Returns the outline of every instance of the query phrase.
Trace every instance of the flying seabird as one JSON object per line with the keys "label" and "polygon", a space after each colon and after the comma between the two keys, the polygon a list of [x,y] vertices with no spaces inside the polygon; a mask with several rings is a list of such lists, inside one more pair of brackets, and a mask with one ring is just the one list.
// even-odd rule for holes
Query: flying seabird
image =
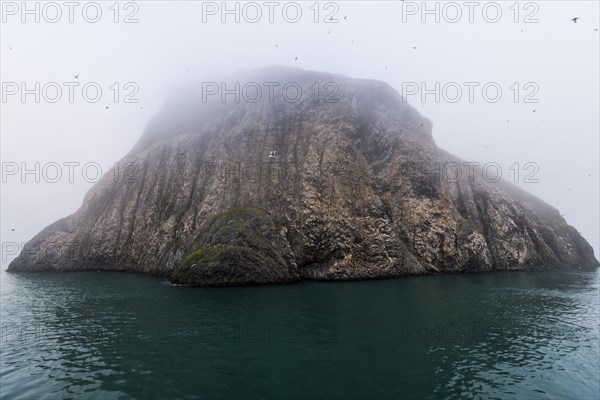
{"label": "flying seabird", "polygon": [[75,77],[73,78],[78,79],[79,78],[79,74],[73,76]]}
{"label": "flying seabird", "polygon": [[277,155],[277,150],[273,150],[269,152],[268,158],[275,158],[279,157]]}
{"label": "flying seabird", "polygon": [[574,23],[577,23],[577,21],[579,18],[580,17],[575,17],[570,20]]}

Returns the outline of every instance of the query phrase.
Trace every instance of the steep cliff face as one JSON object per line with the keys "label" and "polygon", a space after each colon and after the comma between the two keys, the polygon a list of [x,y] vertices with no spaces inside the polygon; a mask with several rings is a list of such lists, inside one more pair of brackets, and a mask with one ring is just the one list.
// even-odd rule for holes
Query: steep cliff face
{"label": "steep cliff face", "polygon": [[[240,86],[252,81],[264,89],[260,98],[249,91],[237,101],[230,95],[222,103],[220,95],[202,97],[202,87],[165,107],[153,120],[133,150],[121,162],[120,174],[109,173],[89,191],[80,210],[46,228],[26,245],[26,251],[9,265],[9,271],[83,270],[96,269],[141,271],[165,276],[174,282],[195,285],[231,285],[284,282],[306,279],[338,280],[378,278],[449,272],[598,267],[591,246],[550,206],[505,181],[493,182],[481,171],[437,148],[431,134],[431,124],[385,83],[285,68],[266,68],[244,78]],[[269,94],[264,82],[279,82]],[[296,100],[299,86],[303,94]]]}

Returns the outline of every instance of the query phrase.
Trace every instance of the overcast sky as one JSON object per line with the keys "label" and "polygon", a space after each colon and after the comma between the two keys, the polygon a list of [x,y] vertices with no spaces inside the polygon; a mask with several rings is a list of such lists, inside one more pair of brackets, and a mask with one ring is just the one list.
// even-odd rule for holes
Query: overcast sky
{"label": "overcast sky", "polygon": [[[574,225],[599,253],[599,6],[597,1],[574,1],[508,2],[428,2],[428,9],[440,11],[425,15],[422,2],[362,1],[319,3],[308,2],[238,3],[239,14],[222,14],[221,2],[166,1],[124,2],[115,7],[112,2],[76,2],[72,9],[62,3],[29,2],[30,14],[24,12],[21,2],[3,2],[0,40],[2,193],[1,200],[2,269],[15,256],[6,253],[6,243],[24,243],[49,224],[77,210],[95,179],[96,164],[105,172],[127,153],[140,136],[149,118],[159,110],[172,86],[183,82],[211,80],[214,74],[278,64],[385,81],[404,94],[408,101],[433,123],[433,136],[439,146],[468,161],[499,163],[506,178],[559,209],[569,224]],[[40,84],[38,104],[34,93],[21,97],[23,87],[35,91],[36,81]],[[39,184],[34,173],[22,176],[22,166],[34,170],[40,162]],[[95,104],[93,87],[100,87],[103,93]],[[75,82],[73,102],[69,101],[69,82]],[[91,84],[87,100],[81,92],[84,84]],[[53,104],[57,86],[62,89],[62,97]],[[55,166],[60,165],[62,176],[56,180]],[[93,24],[98,7],[102,14]],[[423,99],[422,88],[430,91]],[[463,93],[457,100],[457,88]]]}

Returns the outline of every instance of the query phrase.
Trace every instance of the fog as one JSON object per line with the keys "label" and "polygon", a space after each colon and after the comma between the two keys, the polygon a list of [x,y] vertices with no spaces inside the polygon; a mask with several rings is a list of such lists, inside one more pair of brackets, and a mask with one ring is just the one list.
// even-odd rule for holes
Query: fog
{"label": "fog", "polygon": [[[2,269],[15,257],[12,243],[23,244],[49,224],[77,210],[100,169],[104,173],[131,150],[148,123],[176,88],[192,82],[214,81],[215,77],[272,65],[283,65],[387,82],[404,95],[408,102],[433,123],[433,136],[438,146],[467,161],[499,163],[504,177],[559,209],[569,223],[577,228],[599,254],[599,31],[599,2],[583,1],[507,2],[427,2],[429,10],[439,9],[439,14],[423,12],[424,2],[360,1],[320,3],[307,2],[227,3],[230,11],[238,7],[239,14],[222,14],[222,3],[183,1],[147,1],[131,3],[75,2],[72,9],[63,2],[49,3],[27,2],[30,13],[24,13],[22,2],[3,2],[0,41],[2,96],[0,115],[2,172],[1,215]],[[81,87],[89,83],[103,91],[97,103],[84,96]],[[62,97],[54,103],[56,86],[62,89]],[[97,22],[92,22],[98,9],[102,12]],[[74,88],[72,102],[69,98],[69,85]],[[22,96],[23,87],[31,93]]]}

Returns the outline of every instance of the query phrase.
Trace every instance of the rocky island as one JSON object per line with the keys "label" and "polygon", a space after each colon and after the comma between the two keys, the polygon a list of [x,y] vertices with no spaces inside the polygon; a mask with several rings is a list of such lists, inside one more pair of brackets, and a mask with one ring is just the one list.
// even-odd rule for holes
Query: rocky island
{"label": "rocky island", "polygon": [[599,264],[586,240],[552,207],[507,181],[494,179],[483,166],[465,162],[437,147],[432,136],[432,125],[386,83],[282,67],[269,67],[243,75],[224,86],[215,82],[194,86],[167,104],[149,123],[138,143],[119,163],[118,171],[106,174],[87,194],[79,211],[48,226],[29,242],[20,256],[9,265],[9,271],[124,270],[161,275],[174,283],[198,286],[219,286],[279,283],[303,280],[357,280],[443,273],[570,268],[597,268]]}

